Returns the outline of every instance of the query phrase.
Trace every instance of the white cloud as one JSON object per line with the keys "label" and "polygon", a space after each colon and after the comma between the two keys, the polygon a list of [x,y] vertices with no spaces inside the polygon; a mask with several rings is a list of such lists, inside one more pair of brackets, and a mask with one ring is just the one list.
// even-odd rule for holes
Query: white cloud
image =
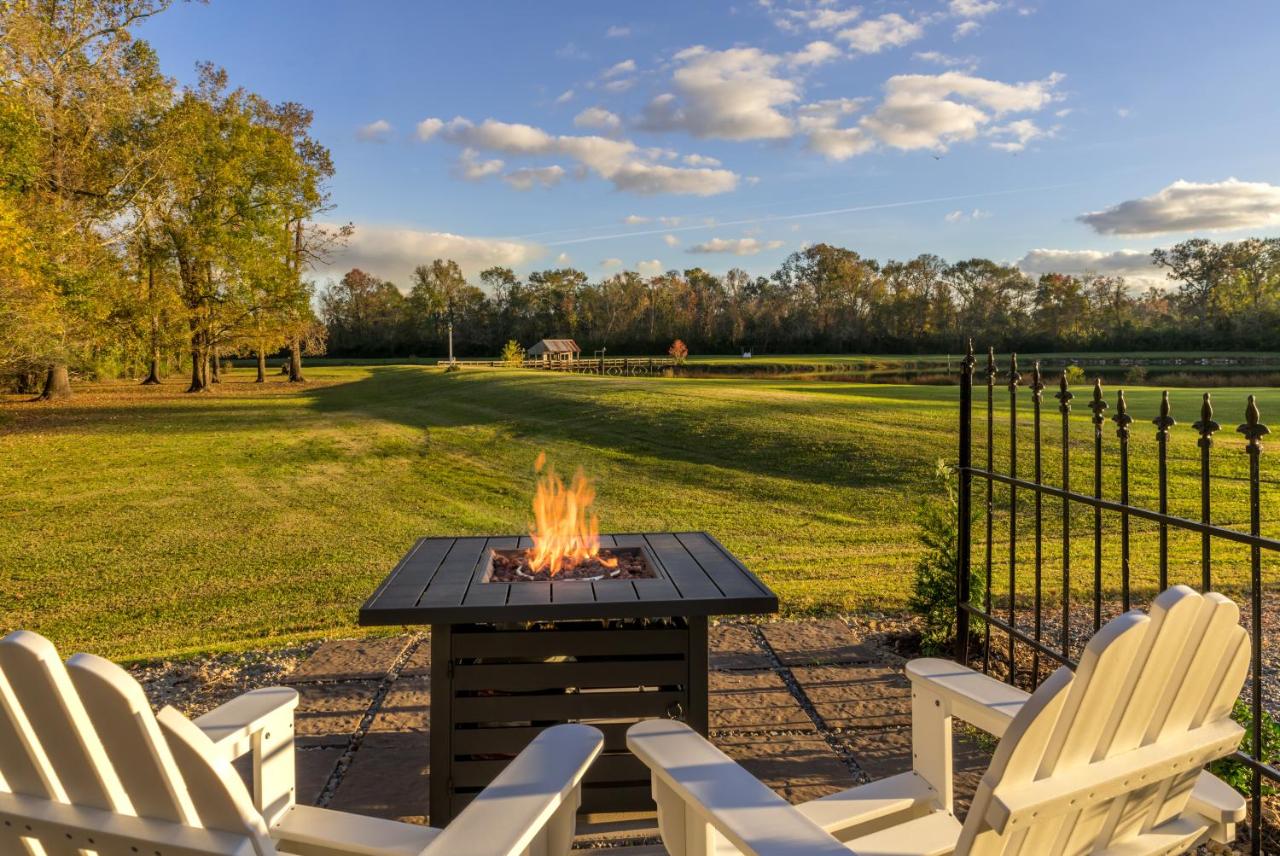
{"label": "white cloud", "polygon": [[464,148],[460,154],[456,166],[456,173],[465,180],[472,181],[478,181],[501,172],[505,162],[499,159],[481,160],[477,151],[470,148]]}
{"label": "white cloud", "polygon": [[774,74],[783,59],[753,47],[735,48],[719,51],[697,46],[676,53],[675,59],[679,65],[671,79],[677,94],[663,93],[650,101],[640,122],[641,127],[655,131],[684,130],[696,136],[734,140],[777,139],[790,137],[794,129],[791,120],[777,109],[800,100],[797,82]]}
{"label": "white cloud", "polygon": [[610,257],[601,261],[600,266],[606,270],[619,268],[623,266],[624,262],[620,259],[615,257]]}
{"label": "white cloud", "polygon": [[853,50],[866,54],[875,54],[886,48],[903,46],[922,37],[924,33],[923,24],[917,21],[909,21],[896,13],[889,13],[874,19],[868,20],[854,27],[842,30],[837,33],[837,38],[847,42]]}
{"label": "white cloud", "polygon": [[[739,176],[730,170],[703,168],[683,168],[651,163],[650,155],[629,141],[596,136],[553,135],[533,126],[487,119],[478,125],[464,118],[455,118],[434,132],[447,141],[461,146],[519,156],[565,156],[577,161],[583,172],[590,171],[613,183],[617,189],[642,194],[672,193],[706,196],[730,191],[736,187]],[[547,186],[559,181],[564,172],[561,167],[519,170],[506,177],[517,188],[532,187],[536,182]],[[552,170],[560,170],[560,174],[553,177]]]}
{"label": "white cloud", "polygon": [[1131,110],[1126,107],[1121,107],[1116,109],[1116,113],[1118,117],[1123,119],[1128,118],[1131,114]]}
{"label": "white cloud", "polygon": [[949,0],[949,11],[954,15],[965,18],[976,18],[985,16],[1000,8],[1000,4],[994,0]]}
{"label": "white cloud", "polygon": [[636,69],[636,64],[633,58],[618,62],[602,73],[603,78],[611,78],[626,74],[633,73]]}
{"label": "white cloud", "polygon": [[976,20],[966,20],[956,26],[953,32],[953,39],[958,41],[976,33],[982,27]]}
{"label": "white cloud", "polygon": [[561,181],[565,175],[565,171],[560,165],[552,165],[544,167],[532,167],[516,169],[503,176],[503,180],[516,190],[527,191],[537,186],[548,188],[553,187]]}
{"label": "white cloud", "polygon": [[714,238],[689,248],[688,252],[702,254],[726,253],[741,256],[755,255],[764,250],[776,249],[782,246],[784,242],[777,240],[762,242],[755,238],[754,237],[731,239]]}
{"label": "white cloud", "polygon": [[604,91],[615,94],[625,92],[634,86],[636,82],[635,78],[618,78],[602,83],[601,87]]}
{"label": "white cloud", "polygon": [[681,161],[690,166],[701,167],[716,167],[721,166],[721,162],[715,158],[694,153],[684,156]]}
{"label": "white cloud", "polygon": [[573,99],[575,94],[574,89],[568,89],[562,93],[554,100],[554,104],[559,105],[567,103]]}
{"label": "white cloud", "polygon": [[474,275],[489,266],[519,267],[539,258],[545,251],[540,245],[514,240],[460,235],[414,228],[378,225],[361,225],[355,231],[346,246],[336,252],[325,270],[330,275],[340,275],[350,268],[357,267],[405,286],[414,267],[439,258],[456,260],[467,275]]}
{"label": "white cloud", "polygon": [[392,125],[386,119],[379,119],[360,127],[357,131],[357,137],[363,141],[376,142],[385,142],[390,136],[393,130]]}
{"label": "white cloud", "polygon": [[628,37],[631,33],[631,29],[629,26],[617,25],[613,25],[608,28],[605,33],[605,38],[623,38]]}
{"label": "white cloud", "polygon": [[794,67],[820,65],[841,56],[841,50],[832,43],[822,40],[809,42],[804,48],[788,55],[787,60],[788,64]]}
{"label": "white cloud", "polygon": [[928,148],[942,151],[951,143],[974,139],[993,118],[1012,113],[1036,111],[1048,105],[1055,97],[1053,90],[1062,77],[1055,74],[1043,80],[1009,84],[952,71],[936,75],[901,75],[890,78],[885,85],[886,95],[880,106],[859,124],[886,145],[905,150]]}
{"label": "white cloud", "polygon": [[1050,132],[1039,127],[1032,120],[1022,119],[991,128],[991,136],[996,137],[996,141],[991,143],[992,147],[1006,152],[1018,152],[1024,150],[1029,142],[1042,137],[1051,136]]}
{"label": "white cloud", "polygon": [[625,164],[608,177],[618,189],[645,195],[670,193],[703,196],[715,195],[733,190],[738,183],[738,175],[728,170],[704,168],[679,168],[633,161]]}
{"label": "white cloud", "polygon": [[637,225],[649,223],[651,218],[639,215],[627,215],[623,220],[623,222],[628,225]]}
{"label": "white cloud", "polygon": [[562,252],[556,258],[556,264],[562,266],[567,266],[571,264],[572,260],[569,254]]}
{"label": "white cloud", "polygon": [[667,234],[662,237],[665,244],[670,247],[674,247],[679,246],[680,240],[675,234]]}
{"label": "white cloud", "polygon": [[416,127],[416,133],[417,139],[424,142],[431,139],[442,130],[444,126],[444,122],[437,118],[427,118],[418,123]]}
{"label": "white cloud", "polygon": [[797,122],[799,127],[808,133],[807,147],[812,151],[819,153],[832,160],[841,161],[863,153],[874,147],[876,141],[858,127],[837,127],[843,119],[862,108],[863,99],[842,98],[825,100],[804,105],[797,110]]}
{"label": "white cloud", "polygon": [[841,27],[857,19],[861,14],[861,9],[857,7],[838,9],[827,6],[811,9],[794,9],[784,10],[781,17],[774,19],[782,28],[793,32],[797,27],[796,22],[815,30],[829,30]]}
{"label": "white cloud", "polygon": [[651,260],[636,262],[635,268],[640,274],[650,276],[655,276],[665,272],[662,263],[656,259]]}
{"label": "white cloud", "polygon": [[973,57],[957,57],[936,51],[915,52],[914,59],[949,68],[965,68],[971,70],[977,67],[978,61]]}
{"label": "white cloud", "polygon": [[1035,276],[1047,273],[1057,273],[1080,276],[1092,275],[1123,276],[1130,284],[1139,288],[1167,288],[1169,281],[1163,270],[1152,265],[1151,252],[1129,249],[1109,251],[1088,250],[1034,249],[1026,253],[1015,265],[1025,273]]}
{"label": "white cloud", "polygon": [[590,107],[580,112],[574,119],[574,125],[578,127],[598,129],[610,132],[617,132],[621,127],[621,120],[617,115],[606,109],[599,107]]}
{"label": "white cloud", "polygon": [[944,220],[949,223],[963,222],[969,220],[977,220],[991,218],[991,212],[981,209],[975,208],[969,211],[959,209],[955,210],[945,215]]}
{"label": "white cloud", "polygon": [[1133,235],[1272,228],[1280,225],[1280,187],[1263,182],[1246,182],[1233,178],[1217,183],[1197,183],[1179,180],[1150,196],[1125,201],[1101,211],[1086,213],[1076,218],[1101,234]]}
{"label": "white cloud", "polygon": [[589,58],[589,54],[572,42],[569,42],[556,50],[555,54],[558,58],[572,60],[584,60]]}

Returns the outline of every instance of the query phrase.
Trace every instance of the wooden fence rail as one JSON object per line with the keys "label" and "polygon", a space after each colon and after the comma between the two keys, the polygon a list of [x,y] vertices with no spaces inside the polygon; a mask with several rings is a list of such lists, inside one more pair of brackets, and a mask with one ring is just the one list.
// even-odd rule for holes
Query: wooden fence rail
{"label": "wooden fence rail", "polygon": [[499,360],[456,360],[455,365],[499,368],[521,368],[576,373],[596,374],[618,376],[640,376],[660,374],[664,369],[675,367],[675,360],[670,357],[624,357],[620,358],[593,358],[570,360],[547,360],[527,359],[518,364]]}

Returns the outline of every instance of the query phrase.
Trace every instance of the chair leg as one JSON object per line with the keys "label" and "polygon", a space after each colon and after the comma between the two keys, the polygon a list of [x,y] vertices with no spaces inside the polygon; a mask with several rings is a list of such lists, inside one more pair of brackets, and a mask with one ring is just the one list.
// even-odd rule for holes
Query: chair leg
{"label": "chair leg", "polygon": [[953,762],[952,713],[949,703],[940,696],[917,684],[912,685],[912,756],[913,768],[937,793],[940,808],[949,813],[953,812]]}
{"label": "chair leg", "polygon": [[710,823],[700,816],[673,790],[654,776],[652,780],[652,793],[658,809],[659,828],[663,843],[670,856],[714,856],[718,852],[717,843],[718,835]]}
{"label": "chair leg", "polygon": [[281,711],[271,717],[263,727],[252,735],[253,791],[255,806],[262,814],[269,828],[274,826],[295,803],[295,762],[293,713],[291,709]]}

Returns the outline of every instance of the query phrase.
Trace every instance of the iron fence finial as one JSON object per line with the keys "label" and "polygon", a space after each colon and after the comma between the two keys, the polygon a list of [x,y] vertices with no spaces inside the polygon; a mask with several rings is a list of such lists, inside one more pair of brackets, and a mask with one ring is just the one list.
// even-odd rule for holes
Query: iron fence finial
{"label": "iron fence finial", "polygon": [[1222,427],[1213,418],[1213,411],[1210,394],[1206,392],[1203,397],[1200,420],[1194,423],[1193,427],[1200,435],[1199,445],[1206,445],[1212,442],[1212,435]]}
{"label": "iron fence finial", "polygon": [[1260,450],[1262,437],[1270,434],[1270,429],[1260,422],[1260,414],[1255,395],[1249,395],[1246,407],[1245,422],[1237,427],[1237,431],[1246,437],[1249,451]]}
{"label": "iron fence finial", "polygon": [[973,342],[971,338],[967,342],[967,350],[962,362],[964,367],[971,372],[976,362],[974,351]]}
{"label": "iron fence finial", "polygon": [[1017,357],[1016,353],[1012,353],[1010,361],[1009,378],[1008,384],[1010,391],[1016,391],[1022,376],[1018,373]]}
{"label": "iron fence finial", "polygon": [[1067,371],[1065,368],[1061,375],[1059,385],[1059,392],[1054,396],[1060,401],[1060,411],[1064,414],[1069,413],[1071,407],[1070,403],[1074,396],[1069,390],[1068,385]]}
{"label": "iron fence finial", "polygon": [[997,373],[994,354],[994,348],[989,345],[987,359],[987,367],[986,371],[989,385],[993,383]]}
{"label": "iron fence finial", "polygon": [[1117,394],[1116,414],[1112,417],[1117,426],[1117,436],[1123,439],[1128,438],[1130,433],[1129,425],[1133,422],[1133,418],[1127,413],[1127,404],[1124,390],[1120,389]]}
{"label": "iron fence finial", "polygon": [[1159,411],[1159,416],[1151,421],[1157,428],[1157,437],[1168,437],[1168,429],[1176,424],[1176,420],[1170,415],[1170,408],[1169,395],[1166,389],[1162,394],[1162,398]]}
{"label": "iron fence finial", "polygon": [[1095,380],[1092,399],[1089,404],[1090,409],[1094,412],[1093,421],[1096,427],[1100,428],[1104,419],[1103,412],[1109,408],[1103,397],[1102,385],[1100,375]]}
{"label": "iron fence finial", "polygon": [[1033,402],[1037,404],[1041,403],[1043,391],[1045,387],[1041,372],[1040,360],[1036,360],[1033,365],[1033,369],[1031,389],[1033,394]]}

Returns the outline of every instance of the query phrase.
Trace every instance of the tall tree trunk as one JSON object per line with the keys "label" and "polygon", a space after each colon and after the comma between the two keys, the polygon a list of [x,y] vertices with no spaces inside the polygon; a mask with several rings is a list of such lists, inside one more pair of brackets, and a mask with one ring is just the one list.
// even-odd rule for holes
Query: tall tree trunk
{"label": "tall tree trunk", "polygon": [[254,383],[266,383],[266,356],[263,348],[260,344],[256,350],[257,368],[257,375]]}
{"label": "tall tree trunk", "polygon": [[[306,383],[302,372],[301,349],[300,337],[296,335],[290,340],[289,369],[289,383]],[[295,282],[301,285],[301,274],[303,242],[303,223],[300,218],[296,224],[294,235],[294,243],[292,263]]]}
{"label": "tall tree trunk", "polygon": [[149,372],[142,385],[157,385],[161,383],[159,371],[160,361],[159,322],[154,305],[155,280],[154,261],[148,252],[148,282],[147,291],[150,314],[150,346],[151,354]]}
{"label": "tall tree trunk", "polygon": [[43,390],[36,400],[45,401],[71,398],[71,392],[68,368],[65,363],[57,363],[49,366]]}
{"label": "tall tree trunk", "polygon": [[144,385],[157,385],[161,383],[160,372],[159,365],[160,367],[161,356],[159,347],[153,344],[149,367],[149,373],[142,383]]}
{"label": "tall tree trunk", "polygon": [[220,372],[220,349],[216,346],[211,349],[210,361],[211,375],[209,379],[210,383],[221,383]]}
{"label": "tall tree trunk", "polygon": [[302,372],[301,351],[301,344],[298,338],[294,337],[290,342],[289,363],[289,383],[304,383],[306,382]]}
{"label": "tall tree trunk", "polygon": [[191,393],[207,391],[204,369],[205,357],[202,338],[197,322],[192,320],[191,349],[191,365],[192,369],[191,382],[187,392]]}

